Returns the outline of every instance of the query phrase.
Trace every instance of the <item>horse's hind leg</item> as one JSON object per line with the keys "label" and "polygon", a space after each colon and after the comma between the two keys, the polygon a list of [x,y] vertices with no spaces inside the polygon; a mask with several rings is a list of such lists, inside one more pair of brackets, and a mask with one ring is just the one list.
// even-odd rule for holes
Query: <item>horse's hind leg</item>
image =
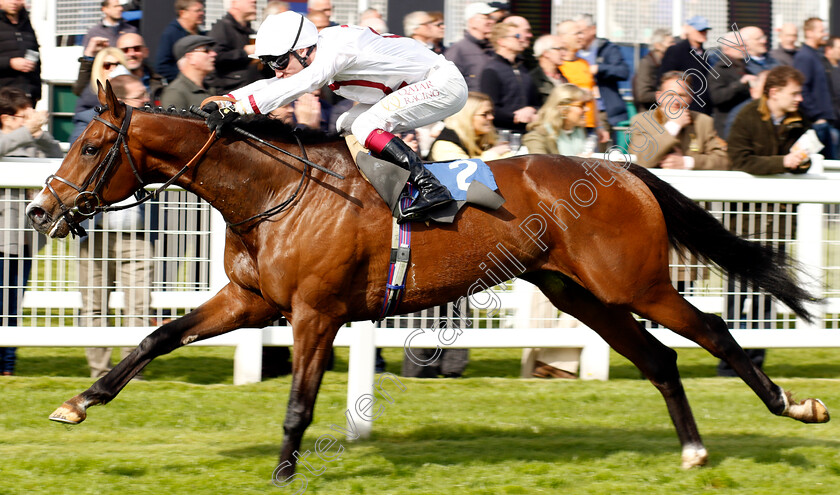
{"label": "horse's hind leg", "polygon": [[94,383],[89,389],[67,401],[50,415],[49,419],[60,422],[75,424],[82,422],[86,417],[86,409],[92,405],[105,404],[112,400],[132,378],[156,357],[170,352],[177,348],[197,340],[203,340],[244,326],[261,326],[275,314],[276,310],[265,302],[260,296],[232,284],[229,284],[212,298],[188,314],[162,326],[148,336],[124,359],[103,377]]}
{"label": "horse's hind leg", "polygon": [[792,403],[790,394],[771,381],[763,371],[756,366],[730,333],[724,321],[718,315],[702,313],[685,300],[670,284],[662,284],[651,289],[644,300],[634,303],[634,309],[640,314],[663,325],[703,347],[716,357],[725,360],[739,376],[758,396],[772,413],[793,418],[808,423],[820,423],[829,421],[829,414],[823,403],[817,399],[807,399],[798,403]]}
{"label": "horse's hind leg", "polygon": [[676,366],[677,353],[662,344],[643,328],[626,309],[605,305],[590,292],[568,279],[556,273],[538,272],[522,277],[538,286],[556,307],[573,315],[600,335],[614,349],[635,364],[661,393],[664,399],[682,447],[682,467],[689,468],[706,464],[707,453],[699,433]]}

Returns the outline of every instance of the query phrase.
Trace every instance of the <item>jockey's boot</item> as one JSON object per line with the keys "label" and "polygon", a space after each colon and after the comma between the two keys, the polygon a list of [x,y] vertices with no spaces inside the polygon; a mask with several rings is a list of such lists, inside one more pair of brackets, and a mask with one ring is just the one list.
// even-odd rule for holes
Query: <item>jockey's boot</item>
{"label": "jockey's boot", "polygon": [[424,216],[426,212],[449,203],[453,200],[449,192],[437,179],[434,175],[425,168],[422,162],[415,152],[399,138],[395,136],[383,148],[380,154],[382,158],[390,161],[410,171],[409,179],[419,190],[418,196],[409,207],[401,211],[400,223]]}

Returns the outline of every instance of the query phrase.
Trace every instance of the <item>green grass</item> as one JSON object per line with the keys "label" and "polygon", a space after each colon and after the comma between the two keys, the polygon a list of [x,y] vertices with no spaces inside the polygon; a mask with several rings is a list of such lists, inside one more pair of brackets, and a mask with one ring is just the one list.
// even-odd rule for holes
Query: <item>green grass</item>
{"label": "green grass", "polygon": [[[713,378],[715,360],[700,350],[680,350],[680,366],[697,421],[711,455],[709,467],[688,471],[679,469],[679,444],[660,396],[623,358],[613,355],[610,382],[518,380],[519,349],[473,350],[466,378],[459,380],[403,380],[408,390],[394,394],[394,401],[375,422],[373,439],[351,443],[340,439],[346,451],[318,477],[310,475],[306,493],[419,494],[687,494],[724,493],[753,494],[836,494],[840,485],[840,428],[837,424],[807,425],[771,415],[739,379]],[[60,403],[90,386],[82,349],[19,349],[19,376],[0,380],[3,402],[0,408],[0,494],[34,493],[113,494],[209,494],[294,493],[269,484],[276,463],[290,381],[288,376],[248,386],[232,386],[232,348],[187,348],[154,361],[146,371],[147,382],[131,382],[112,404],[90,408],[87,422],[74,427],[48,422],[45,417]],[[840,350],[769,350],[767,371],[780,385],[806,396],[820,397],[832,409],[840,405]],[[335,371],[326,374],[313,421],[301,450],[314,450],[314,440],[342,422],[346,399],[347,349],[338,349]],[[399,349],[387,349],[388,371],[399,372]],[[325,465],[315,457],[313,468]]]}

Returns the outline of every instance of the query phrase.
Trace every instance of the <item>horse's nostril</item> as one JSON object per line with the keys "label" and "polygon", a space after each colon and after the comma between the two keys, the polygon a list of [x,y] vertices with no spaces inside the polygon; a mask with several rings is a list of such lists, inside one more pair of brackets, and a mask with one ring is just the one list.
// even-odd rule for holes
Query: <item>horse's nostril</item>
{"label": "horse's nostril", "polygon": [[29,209],[28,216],[33,220],[42,220],[46,215],[46,211],[39,207],[32,207]]}

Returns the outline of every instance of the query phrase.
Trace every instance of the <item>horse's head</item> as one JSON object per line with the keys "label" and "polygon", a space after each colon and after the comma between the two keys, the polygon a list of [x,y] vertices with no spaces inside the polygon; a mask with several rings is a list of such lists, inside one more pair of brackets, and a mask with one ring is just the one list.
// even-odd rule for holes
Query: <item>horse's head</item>
{"label": "horse's head", "polygon": [[108,81],[105,88],[99,85],[99,99],[104,107],[73,145],[56,173],[47,178],[45,187],[28,206],[26,213],[36,230],[51,237],[65,238],[69,233],[79,234],[84,231],[78,225],[80,221],[101,211],[106,206],[125,199],[144,185],[136,164],[142,165],[144,161],[138,152],[134,151],[137,156],[132,157],[128,132],[133,109],[118,101]]}

